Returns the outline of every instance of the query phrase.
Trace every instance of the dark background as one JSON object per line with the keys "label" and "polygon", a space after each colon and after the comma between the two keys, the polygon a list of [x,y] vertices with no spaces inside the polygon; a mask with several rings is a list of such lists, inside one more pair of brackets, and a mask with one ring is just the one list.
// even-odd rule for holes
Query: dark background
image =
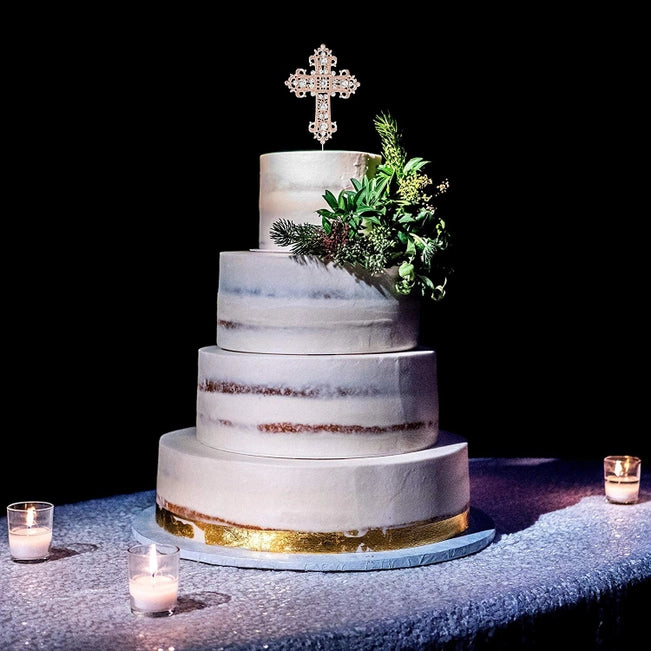
{"label": "dark background", "polygon": [[453,17],[433,6],[427,17],[405,7],[403,15],[382,15],[379,25],[334,9],[330,20],[245,10],[229,21],[214,13],[135,15],[24,15],[10,25],[14,40],[6,66],[4,138],[4,453],[0,492],[5,501],[43,499],[58,503],[155,488],[158,438],[167,431],[194,425],[198,347],[214,344],[219,251],[257,247],[259,154],[273,151],[320,148],[306,128],[314,113],[314,99],[296,99],[283,83],[323,42],[361,84],[355,95],[332,103],[338,131],[325,148],[380,152],[372,118],[387,110],[399,121],[408,155],[425,157],[432,178],[448,177],[451,187],[440,208],[455,236],[456,270],[444,302],[423,307],[422,342],[438,351],[441,426],[468,438],[470,456],[524,456],[600,458],[608,454],[635,454],[650,459],[647,407],[647,202],[640,189],[648,187],[647,111],[636,15],[534,13],[462,12]]}

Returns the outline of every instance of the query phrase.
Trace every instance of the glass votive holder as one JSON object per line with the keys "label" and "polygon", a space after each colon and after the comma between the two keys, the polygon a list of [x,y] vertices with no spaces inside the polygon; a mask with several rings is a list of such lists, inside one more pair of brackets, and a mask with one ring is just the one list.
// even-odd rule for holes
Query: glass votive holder
{"label": "glass votive holder", "polygon": [[52,538],[54,504],[48,502],[38,501],[29,501],[27,502],[16,502],[7,506],[7,518],[10,555],[13,561],[23,563],[35,563],[45,561],[49,557]]}
{"label": "glass votive holder", "polygon": [[178,546],[167,544],[134,544],[128,548],[128,569],[131,612],[137,615],[149,617],[163,617],[172,615],[176,609],[178,589],[180,550]]}
{"label": "glass votive holder", "polygon": [[608,456],[604,458],[604,468],[605,494],[608,501],[613,503],[622,504],[629,504],[637,502],[639,494],[641,471],[641,459],[637,457],[625,455],[623,456]]}

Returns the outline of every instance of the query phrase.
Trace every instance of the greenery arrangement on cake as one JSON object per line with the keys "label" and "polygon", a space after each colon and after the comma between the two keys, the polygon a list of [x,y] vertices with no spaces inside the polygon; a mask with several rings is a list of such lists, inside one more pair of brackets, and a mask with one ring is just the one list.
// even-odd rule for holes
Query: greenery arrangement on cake
{"label": "greenery arrangement on cake", "polygon": [[383,161],[372,178],[350,179],[354,189],[341,191],[337,197],[328,189],[323,196],[328,207],[317,211],[323,220],[321,224],[298,224],[287,219],[278,219],[271,227],[270,236],[279,246],[286,247],[295,255],[314,255],[338,265],[347,263],[364,267],[370,273],[377,274],[397,265],[399,276],[395,289],[401,295],[418,295],[438,301],[445,295],[447,282],[452,270],[446,253],[450,245],[450,234],[443,219],[437,215],[436,201],[450,188],[447,178],[432,188],[434,182],[422,171],[429,162],[417,156],[408,159],[396,121],[390,114],[380,113],[373,121],[381,140]]}

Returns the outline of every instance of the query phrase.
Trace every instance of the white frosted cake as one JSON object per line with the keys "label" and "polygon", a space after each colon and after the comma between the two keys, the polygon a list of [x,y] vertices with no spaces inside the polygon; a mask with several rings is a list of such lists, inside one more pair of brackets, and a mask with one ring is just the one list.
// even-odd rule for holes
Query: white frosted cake
{"label": "white frosted cake", "polygon": [[220,252],[216,344],[199,349],[196,426],[161,436],[156,491],[156,521],[168,533],[212,545],[242,548],[258,552],[329,553],[393,550],[438,542],[462,533],[468,527],[469,485],[467,442],[439,429],[436,351],[418,346],[419,300],[396,292],[397,269],[372,274],[357,265],[336,264],[311,256],[296,255],[271,243],[269,232],[278,218],[319,224],[324,191],[346,187],[347,179],[373,175],[381,157],[361,152],[317,152],[270,153],[260,157],[260,250]]}

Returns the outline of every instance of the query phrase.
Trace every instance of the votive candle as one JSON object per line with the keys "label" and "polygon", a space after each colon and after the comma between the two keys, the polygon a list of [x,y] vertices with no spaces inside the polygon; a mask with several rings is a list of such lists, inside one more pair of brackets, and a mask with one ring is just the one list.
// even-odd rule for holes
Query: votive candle
{"label": "votive candle", "polygon": [[18,502],[11,504],[7,507],[7,513],[9,548],[12,559],[18,562],[37,562],[45,560],[49,557],[52,538],[53,510],[55,506],[48,502],[33,501],[31,502]]}
{"label": "votive candle", "polygon": [[620,504],[629,504],[637,502],[639,493],[641,470],[641,460],[637,457],[626,455],[624,456],[609,456],[604,458],[604,469],[605,495],[609,502]]}
{"label": "votive candle", "polygon": [[128,550],[129,591],[130,595],[131,611],[135,614],[152,617],[159,617],[172,615],[177,605],[178,593],[178,576],[180,549],[176,545],[156,544],[134,544]]}

